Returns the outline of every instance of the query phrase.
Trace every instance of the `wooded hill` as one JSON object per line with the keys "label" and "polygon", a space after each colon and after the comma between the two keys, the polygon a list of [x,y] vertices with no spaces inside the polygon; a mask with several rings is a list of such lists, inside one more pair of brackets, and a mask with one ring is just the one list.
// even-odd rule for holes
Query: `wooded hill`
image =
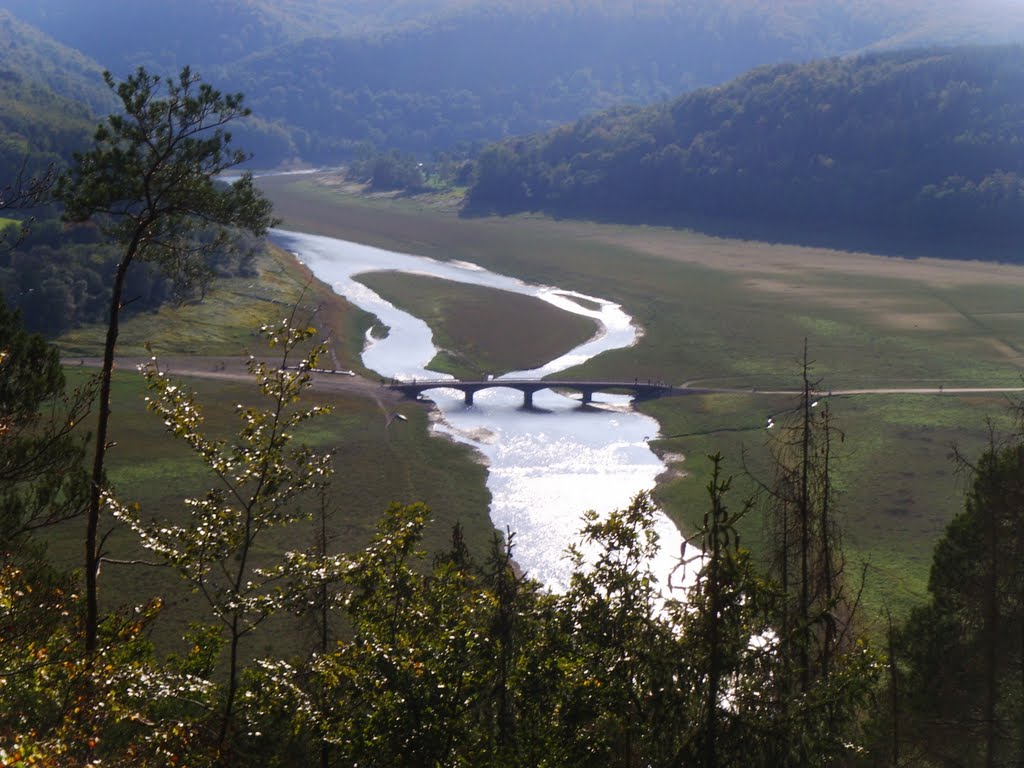
{"label": "wooded hill", "polygon": [[647,109],[616,109],[549,132],[492,146],[479,157],[477,181],[468,194],[469,211],[543,211],[556,215],[703,227],[762,237],[823,239],[868,231],[895,242],[954,241],[962,246],[1015,246],[1024,231],[1024,155],[1020,129],[1024,115],[1024,50],[1020,46],[918,50],[759,68],[719,88],[701,90]]}
{"label": "wooded hill", "polygon": [[59,96],[44,85],[28,80],[16,71],[0,68],[0,187],[13,184],[21,172],[28,175],[42,172],[51,164],[60,164],[69,159],[72,151],[84,147],[95,125],[87,107],[80,103]]}
{"label": "wooded hill", "polygon": [[44,0],[32,3],[0,0],[10,11],[64,45],[80,51],[122,77],[139,65],[167,75],[187,63],[224,91],[243,91],[260,119],[237,131],[240,144],[256,152],[255,164],[267,168],[292,158],[325,165],[344,161],[363,143],[425,155],[463,143],[484,142],[547,129],[609,106],[660,102],[698,87],[719,84],[757,65],[925,43],[1001,42],[1024,39],[1024,8],[996,0],[980,0],[969,5],[919,0],[730,1],[694,0],[574,0],[514,2],[473,0],[393,0],[378,3],[313,0],[226,0],[155,3],[103,0],[86,4]]}
{"label": "wooded hill", "polygon": [[[18,73],[24,80],[46,87],[63,98],[83,104],[94,114],[105,114],[115,107],[116,101],[102,80],[102,67],[95,61],[73,48],[64,45],[0,7],[0,49],[3,53],[0,70]],[[75,107],[68,116],[80,116],[83,110]]]}

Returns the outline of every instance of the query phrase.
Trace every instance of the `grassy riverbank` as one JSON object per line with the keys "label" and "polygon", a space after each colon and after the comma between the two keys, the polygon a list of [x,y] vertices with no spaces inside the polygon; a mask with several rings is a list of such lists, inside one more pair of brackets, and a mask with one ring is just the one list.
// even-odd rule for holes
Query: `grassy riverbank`
{"label": "grassy riverbank", "polygon": [[[648,403],[641,407],[660,421],[663,438],[654,444],[678,470],[657,489],[666,510],[684,525],[704,513],[705,454],[721,449],[733,471],[740,474],[743,452],[748,466],[765,468],[765,416],[786,408],[788,398],[760,394],[761,390],[796,387],[804,339],[823,389],[945,387],[943,395],[865,395],[832,398],[832,408],[845,436],[839,474],[850,558],[868,562],[868,598],[873,606],[905,607],[924,591],[934,540],[962,504],[962,489],[948,456],[953,442],[969,455],[985,444],[989,415],[1005,423],[1006,394],[948,395],[953,386],[1019,386],[1024,346],[1024,316],[1019,307],[1024,269],[980,262],[894,259],[867,254],[719,239],[672,229],[612,226],[529,217],[462,219],[448,206],[430,200],[364,199],[313,179],[277,178],[264,183],[287,227],[341,237],[396,250],[474,262],[498,272],[616,300],[643,326],[644,336],[635,347],[604,354],[570,373],[595,377],[663,379],[675,383],[691,381],[759,391]],[[748,541],[756,542],[762,524],[752,515]],[[738,480],[738,491],[753,486]]]}
{"label": "grassy riverbank", "polygon": [[[297,319],[319,328],[329,339],[329,347],[339,366],[358,369],[363,337],[373,318],[332,292],[329,287],[313,279],[309,271],[289,254],[276,247],[270,247],[257,258],[258,277],[221,279],[214,282],[205,300],[180,306],[167,305],[154,312],[131,314],[122,321],[117,353],[127,356],[146,356],[145,344],[150,343],[158,353],[168,355],[241,355],[258,343],[255,332],[263,323],[279,321],[297,306]],[[69,331],[57,341],[65,359],[98,355],[102,352],[103,327],[92,325]]]}

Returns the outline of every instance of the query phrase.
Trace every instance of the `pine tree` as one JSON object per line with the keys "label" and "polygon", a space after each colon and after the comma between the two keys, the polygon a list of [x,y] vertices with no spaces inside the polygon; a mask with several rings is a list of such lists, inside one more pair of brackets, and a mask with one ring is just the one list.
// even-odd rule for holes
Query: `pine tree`
{"label": "pine tree", "polygon": [[101,557],[99,536],[110,413],[110,392],[120,313],[128,299],[124,294],[127,273],[135,261],[151,261],[180,282],[202,282],[210,278],[204,257],[228,245],[228,227],[239,227],[260,235],[271,225],[270,204],[254,188],[250,174],[228,185],[218,182],[217,176],[249,159],[243,152],[231,149],[227,125],[249,114],[240,94],[222,95],[185,67],[177,77],[164,80],[141,69],[118,84],[108,71],[103,77],[120,100],[123,112],[109,116],[95,131],[92,148],[76,155],[74,165],[58,182],[55,197],[65,205],[64,219],[74,222],[95,221],[108,239],[123,249],[112,282],[100,387],[85,548],[86,610],[86,646],[95,652],[98,627],[98,569]]}

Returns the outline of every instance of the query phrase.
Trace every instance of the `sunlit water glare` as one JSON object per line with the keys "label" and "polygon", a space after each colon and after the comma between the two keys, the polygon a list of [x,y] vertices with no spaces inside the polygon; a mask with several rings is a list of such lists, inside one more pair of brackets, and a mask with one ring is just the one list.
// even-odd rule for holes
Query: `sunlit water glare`
{"label": "sunlit water glare", "polygon": [[[515,532],[515,559],[527,573],[556,591],[565,587],[571,567],[564,553],[581,526],[581,514],[589,508],[603,514],[625,506],[641,490],[650,489],[665,467],[646,443],[657,435],[658,423],[630,409],[628,397],[596,394],[594,407],[582,407],[579,399],[544,390],[534,395],[534,410],[523,410],[521,392],[505,389],[490,389],[476,393],[473,406],[465,406],[462,393],[454,390],[433,390],[429,393],[441,416],[435,428],[477,449],[489,467],[487,484],[492,496],[490,514],[496,528]],[[437,353],[426,323],[400,310],[352,278],[360,273],[383,270],[401,270],[533,296],[566,310],[596,319],[604,329],[594,338],[540,368],[507,374],[509,378],[540,378],[576,365],[601,352],[634,344],[639,331],[618,305],[593,297],[549,287],[535,286],[461,262],[442,262],[420,256],[401,254],[326,237],[276,230],[272,238],[306,264],[316,276],[353,303],[377,316],[390,330],[386,339],[370,340],[363,356],[364,364],[386,378],[410,379],[445,378],[424,368]],[[683,539],[672,522],[659,512],[656,525],[662,550],[651,567],[663,581],[678,560]],[[576,298],[587,300],[588,308],[574,302]],[[589,309],[589,303],[600,305],[600,310]]]}

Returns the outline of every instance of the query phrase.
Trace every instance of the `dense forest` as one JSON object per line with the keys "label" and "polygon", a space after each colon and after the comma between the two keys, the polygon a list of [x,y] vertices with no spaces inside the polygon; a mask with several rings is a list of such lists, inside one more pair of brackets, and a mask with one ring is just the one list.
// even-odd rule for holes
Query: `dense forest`
{"label": "dense forest", "polygon": [[[25,82],[35,88],[44,87],[70,102],[79,103],[68,111],[67,118],[74,120],[86,111],[92,116],[109,112],[116,104],[102,80],[102,67],[82,53],[62,44],[4,10],[0,10],[0,48],[3,52],[2,71],[16,73]],[[33,103],[31,97],[25,103]]]}
{"label": "dense forest", "polygon": [[698,87],[719,84],[757,65],[927,43],[994,43],[1018,39],[1024,29],[1024,10],[995,0],[969,5],[902,0],[867,3],[838,0],[810,4],[797,0],[778,3],[663,0],[650,3],[586,0],[516,3],[415,0],[378,3],[270,2],[266,0],[226,0],[164,4],[106,0],[80,5],[48,0],[31,4],[0,0],[22,23],[7,17],[8,50],[23,62],[65,61],[38,67],[38,76],[61,94],[85,99],[99,114],[111,108],[96,103],[104,94],[97,72],[104,67],[123,77],[139,65],[164,74],[187,62],[226,89],[246,92],[258,118],[236,128],[260,168],[298,160],[319,164],[343,163],[362,143],[426,156],[435,151],[544,130],[613,105],[657,103]]}
{"label": "dense forest", "polygon": [[27,79],[17,72],[10,70],[0,70],[0,172],[6,183],[11,183],[20,176],[44,173],[47,167],[66,164],[74,151],[84,147],[94,124],[88,109],[80,103],[61,97],[45,86]]}
{"label": "dense forest", "polygon": [[[751,21],[722,22],[721,34],[737,43],[735,50],[701,34],[707,20],[700,17],[618,19],[594,14],[572,19],[572,24],[545,16],[480,15],[461,18],[446,25],[391,34],[377,39],[316,39],[299,41],[243,59],[224,70],[223,79],[253,96],[254,109],[264,117],[303,130],[292,134],[297,155],[311,159],[339,157],[361,141],[423,154],[463,142],[516,135],[554,126],[596,109],[624,103],[649,103],[674,96],[698,84],[712,83],[762,62],[782,60],[791,52],[788,40],[759,38]],[[868,35],[851,42],[855,48],[872,40]]]}
{"label": "dense forest", "polygon": [[508,141],[488,148],[479,157],[476,181],[468,195],[467,210],[481,212],[543,211],[556,215],[717,228],[761,237],[850,238],[851,233],[870,233],[898,248],[903,242],[924,239],[966,247],[1014,246],[1024,232],[1024,157],[1019,130],[1024,114],[1024,49],[1017,47],[918,50],[759,68],[721,87],[703,90],[645,109],[622,109],[587,118],[546,134]]}

